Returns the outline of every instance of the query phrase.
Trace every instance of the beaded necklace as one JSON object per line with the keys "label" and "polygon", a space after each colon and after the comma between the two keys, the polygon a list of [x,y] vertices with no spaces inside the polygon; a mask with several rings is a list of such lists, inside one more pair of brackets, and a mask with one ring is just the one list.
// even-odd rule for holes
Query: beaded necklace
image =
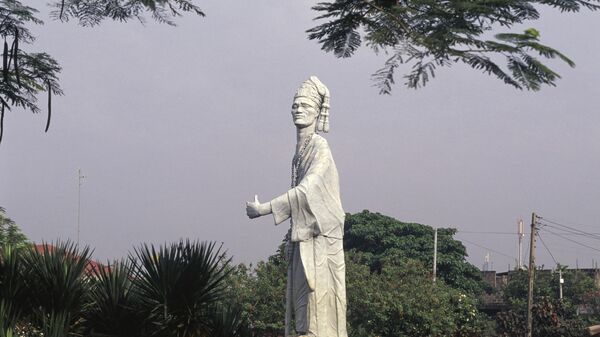
{"label": "beaded necklace", "polygon": [[298,153],[293,157],[292,164],[291,184],[291,188],[297,187],[298,183],[298,178],[297,174],[298,174],[299,161],[307,147],[314,134],[315,133],[311,133],[306,139],[302,147]]}

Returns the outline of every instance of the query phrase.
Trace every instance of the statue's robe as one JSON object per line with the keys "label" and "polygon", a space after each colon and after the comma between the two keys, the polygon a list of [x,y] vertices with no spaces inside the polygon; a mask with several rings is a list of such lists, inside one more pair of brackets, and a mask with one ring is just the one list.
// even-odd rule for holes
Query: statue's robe
{"label": "statue's robe", "polygon": [[347,337],[346,320],[345,267],[343,245],[343,229],[345,216],[340,199],[338,173],[327,142],[324,138],[314,134],[299,161],[297,173],[299,184],[270,202],[276,225],[291,217],[290,241],[288,243],[288,271],[286,305],[286,337],[290,335],[293,313],[296,331],[310,336],[323,337]]}

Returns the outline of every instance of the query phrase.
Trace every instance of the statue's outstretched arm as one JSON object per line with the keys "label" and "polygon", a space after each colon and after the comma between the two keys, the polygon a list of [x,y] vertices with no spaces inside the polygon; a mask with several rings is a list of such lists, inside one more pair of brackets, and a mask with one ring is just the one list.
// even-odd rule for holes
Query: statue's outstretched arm
{"label": "statue's outstretched arm", "polygon": [[269,203],[260,203],[257,196],[255,194],[254,201],[248,202],[246,202],[246,210],[247,216],[251,219],[270,214],[272,213],[271,205],[270,201]]}

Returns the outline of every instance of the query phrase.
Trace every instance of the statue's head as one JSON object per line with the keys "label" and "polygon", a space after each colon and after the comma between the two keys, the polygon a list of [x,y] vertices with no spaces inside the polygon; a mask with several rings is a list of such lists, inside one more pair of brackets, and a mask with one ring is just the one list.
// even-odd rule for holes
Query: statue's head
{"label": "statue's head", "polygon": [[308,80],[302,83],[294,97],[292,108],[292,115],[294,123],[298,128],[315,127],[316,132],[329,132],[329,101],[330,97],[328,88],[315,76],[311,76]]}

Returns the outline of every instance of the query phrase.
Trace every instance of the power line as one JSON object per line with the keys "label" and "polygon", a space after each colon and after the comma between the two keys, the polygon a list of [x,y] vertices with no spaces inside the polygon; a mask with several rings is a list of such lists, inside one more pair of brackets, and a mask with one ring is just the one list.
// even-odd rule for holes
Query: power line
{"label": "power line", "polygon": [[545,227],[549,227],[557,230],[562,232],[559,234],[565,235],[569,235],[582,236],[587,238],[590,239],[600,240],[600,237],[596,237],[593,233],[578,232],[568,229],[561,228],[553,225],[547,224],[541,224],[541,228]]}
{"label": "power line", "polygon": [[595,251],[600,252],[600,249],[595,248],[579,242],[568,238],[562,235],[555,232],[553,232],[547,229],[543,228],[545,231],[562,238],[566,240],[574,243],[587,248],[591,249]]}
{"label": "power line", "polygon": [[543,245],[546,249],[547,251],[554,261],[556,265],[560,265],[559,264],[553,255],[548,247],[543,240],[541,236],[538,231],[538,237]]}
{"label": "power line", "polygon": [[577,233],[582,233],[580,234],[591,236],[597,239],[600,239],[600,235],[593,233],[586,232],[576,228],[562,224],[558,222],[554,221],[541,217],[540,218],[541,220],[545,222],[566,228]]}
{"label": "power line", "polygon": [[474,242],[467,240],[463,239],[460,241],[464,241],[479,247],[501,255],[512,259],[515,260],[517,259],[513,256],[508,255],[504,253],[494,250],[488,247],[483,246]]}
{"label": "power line", "polygon": [[457,230],[457,233],[477,234],[487,234],[506,235],[516,235],[519,233],[515,232],[498,232],[490,231],[492,232],[484,231],[469,231]]}
{"label": "power line", "polygon": [[[469,231],[457,230],[456,234],[479,234],[502,235],[518,235],[518,233],[516,232],[505,232],[483,231]],[[586,237],[590,235],[600,235],[600,233],[583,233],[566,230],[549,224],[543,224],[543,226],[546,226],[554,228],[558,230],[565,231],[565,233],[561,233],[561,234],[571,236],[586,236]],[[524,235],[529,235],[530,233],[525,231]]]}

